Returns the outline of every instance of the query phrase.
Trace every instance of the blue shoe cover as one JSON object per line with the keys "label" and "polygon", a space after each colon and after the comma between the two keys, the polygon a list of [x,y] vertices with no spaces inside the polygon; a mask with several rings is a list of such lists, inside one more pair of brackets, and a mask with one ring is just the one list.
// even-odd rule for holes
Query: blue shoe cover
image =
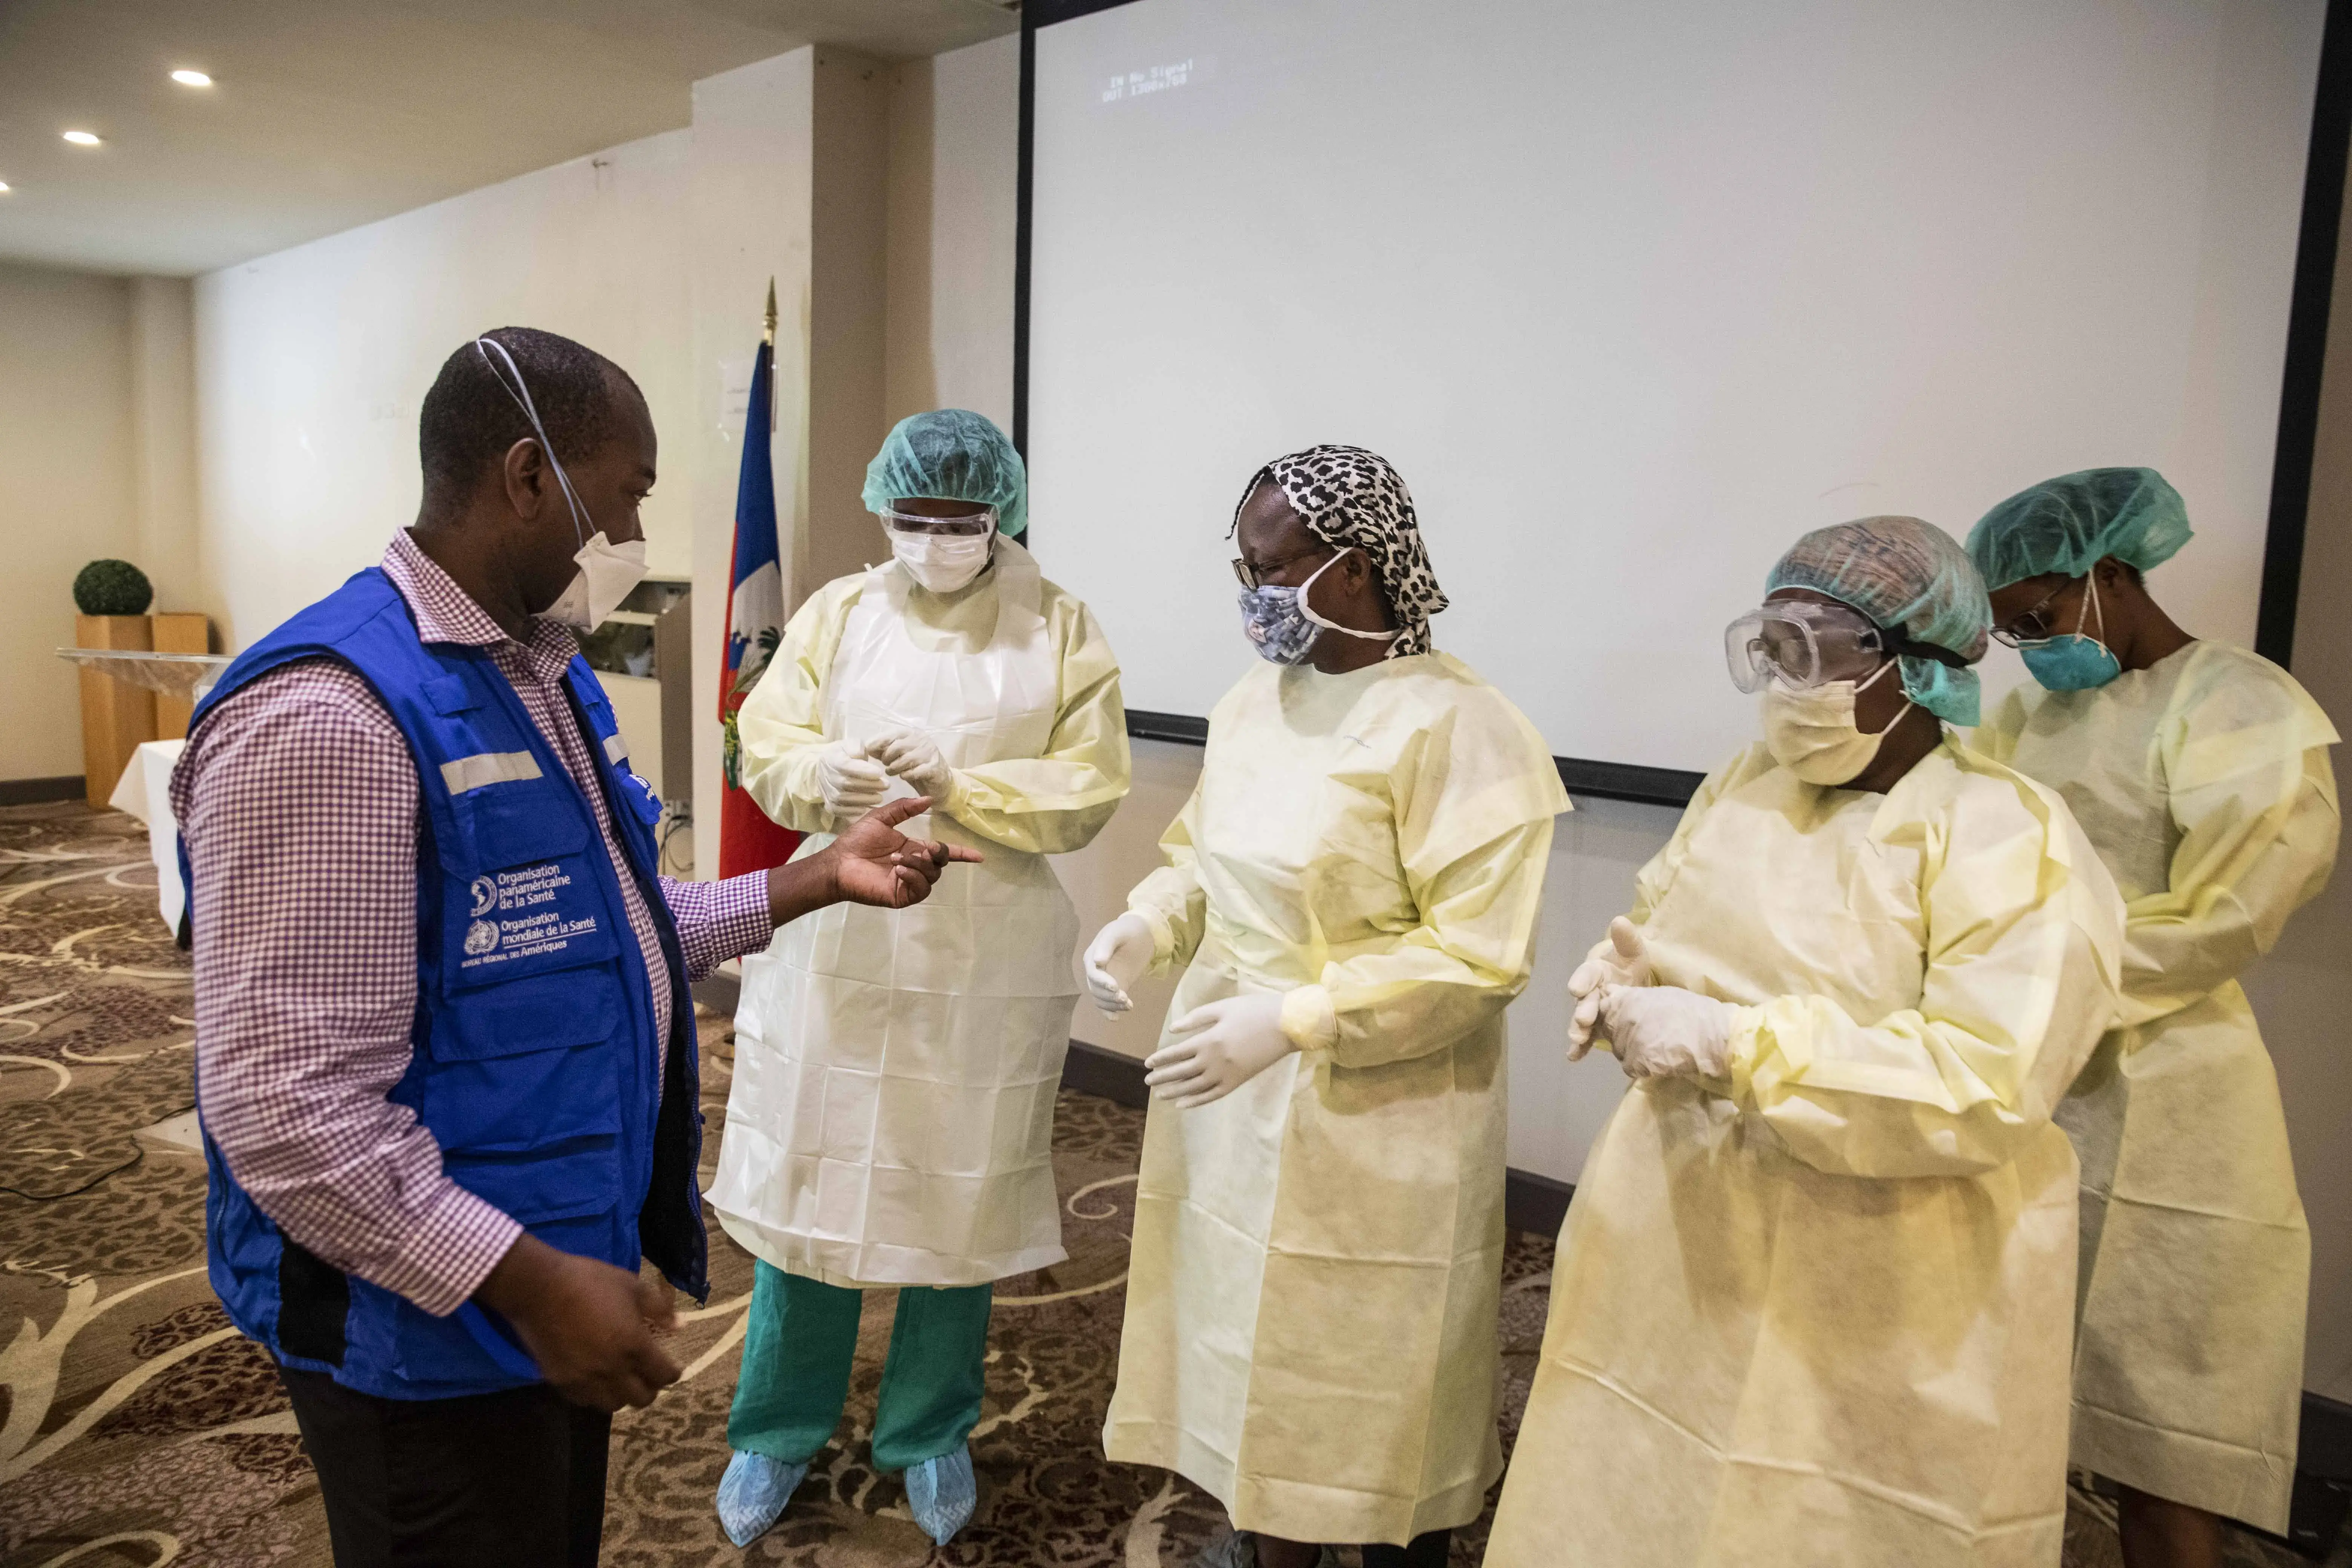
{"label": "blue shoe cover", "polygon": [[734,1546],[744,1548],[774,1525],[809,1469],[806,1463],[790,1464],[759,1454],[740,1450],[734,1452],[718,1489],[716,1506],[722,1527]]}
{"label": "blue shoe cover", "polygon": [[905,1480],[910,1510],[916,1521],[939,1545],[944,1545],[968,1523],[975,1511],[977,1500],[976,1479],[968,1447],[961,1445],[955,1451],[923,1461],[907,1471]]}

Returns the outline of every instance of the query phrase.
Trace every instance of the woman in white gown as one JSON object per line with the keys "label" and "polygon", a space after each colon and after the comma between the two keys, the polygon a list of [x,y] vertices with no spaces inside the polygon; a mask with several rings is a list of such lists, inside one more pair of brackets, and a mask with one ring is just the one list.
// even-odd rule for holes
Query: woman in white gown
{"label": "woman in white gown", "polygon": [[1015,536],[1025,527],[1025,476],[1010,442],[982,416],[951,409],[911,417],[894,430],[870,468],[864,497],[889,532],[893,560],[824,585],[803,605],[739,717],[742,785],[778,823],[809,832],[803,856],[887,793],[928,795],[936,804],[914,831],[981,850],[982,864],[952,867],[920,909],[798,921],[745,969],[725,1137],[710,1201],[726,1232],[759,1259],[719,1512],[739,1546],[772,1526],[842,1415],[864,1288],[898,1287],[898,1315],[872,1439],[877,1468],[904,1470],[916,1521],[943,1544],[971,1518],[978,1492],[966,1441],[979,1415],[992,1281],[1064,1259],[1051,1156],[1054,1104],[1068,1038],[1076,917],[1047,859],[1089,843],[1129,789],[1129,757],[1115,657],[1086,606],[1045,578]]}

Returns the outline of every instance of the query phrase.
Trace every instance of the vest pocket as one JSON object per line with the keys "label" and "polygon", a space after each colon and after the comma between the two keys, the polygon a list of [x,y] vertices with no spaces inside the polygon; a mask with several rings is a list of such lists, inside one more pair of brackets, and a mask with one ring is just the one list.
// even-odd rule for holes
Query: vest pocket
{"label": "vest pocket", "polygon": [[586,970],[514,982],[467,1003],[436,1010],[427,1047],[433,1065],[423,1085],[420,1116],[447,1154],[520,1155],[585,1140],[611,1142],[621,1132],[622,1068],[630,1037],[616,979],[608,970]]}
{"label": "vest pocket", "polygon": [[562,1146],[536,1148],[526,1152],[501,1154],[444,1149],[444,1171],[454,1182],[527,1226],[607,1212],[618,1203],[621,1165],[618,1136],[583,1139]]}

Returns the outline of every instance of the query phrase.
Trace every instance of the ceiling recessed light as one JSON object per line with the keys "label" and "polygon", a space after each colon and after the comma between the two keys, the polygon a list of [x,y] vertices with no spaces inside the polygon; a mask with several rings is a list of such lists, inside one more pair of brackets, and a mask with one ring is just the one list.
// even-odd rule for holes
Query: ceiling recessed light
{"label": "ceiling recessed light", "polygon": [[79,146],[92,147],[101,145],[101,139],[95,133],[81,130],[69,130],[62,132],[63,139],[68,142]]}
{"label": "ceiling recessed light", "polygon": [[190,68],[173,69],[170,74],[172,80],[182,85],[194,88],[203,88],[213,86],[213,79],[204,71]]}
{"label": "ceiling recessed light", "polygon": [[7,194],[12,188],[5,181],[0,181],[0,194]]}

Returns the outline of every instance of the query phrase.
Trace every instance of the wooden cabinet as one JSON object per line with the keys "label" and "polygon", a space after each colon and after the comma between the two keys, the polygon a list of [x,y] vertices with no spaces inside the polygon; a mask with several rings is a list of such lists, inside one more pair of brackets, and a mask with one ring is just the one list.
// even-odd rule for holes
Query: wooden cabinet
{"label": "wooden cabinet", "polygon": [[[155,694],[85,665],[79,672],[87,800],[94,806],[106,805],[125,766],[140,743],[157,738]],[[115,650],[152,651],[154,644],[150,617],[143,616],[96,616],[77,615],[77,643],[79,647]]]}

